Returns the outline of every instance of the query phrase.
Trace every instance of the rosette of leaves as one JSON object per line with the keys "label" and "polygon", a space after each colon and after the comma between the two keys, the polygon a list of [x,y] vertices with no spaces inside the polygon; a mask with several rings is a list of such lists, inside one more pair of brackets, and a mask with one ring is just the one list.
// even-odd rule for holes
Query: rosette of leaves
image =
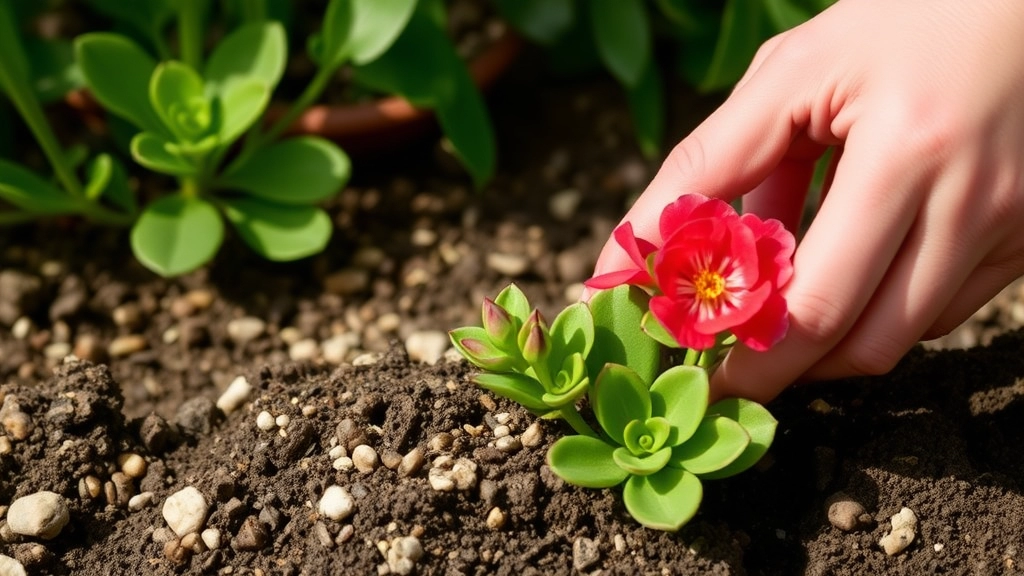
{"label": "rosette of leaves", "polygon": [[350,162],[336,145],[318,138],[306,137],[274,142],[239,155],[226,169],[220,165],[229,148],[261,118],[286,64],[287,45],[281,24],[263,21],[241,25],[217,44],[202,69],[174,60],[158,62],[130,38],[112,33],[88,33],[75,39],[76,55],[86,83],[95,98],[109,111],[141,130],[130,140],[133,160],[153,171],[177,177],[181,188],[177,194],[162,196],[146,206],[132,228],[131,243],[136,256],[148,267],[166,276],[187,272],[210,260],[220,247],[224,234],[223,215],[248,245],[270,260],[292,260],[321,251],[333,229],[328,215],[315,204],[337,193],[349,176]]}
{"label": "rosette of leaves", "polygon": [[575,402],[587,392],[590,381],[585,361],[594,343],[595,331],[593,316],[587,304],[577,303],[566,307],[549,326],[537,309],[532,310],[525,294],[516,285],[509,285],[493,300],[485,299],[482,308],[482,326],[461,327],[449,332],[452,343],[467,360],[486,371],[473,377],[476,384],[500,396],[511,399],[540,416],[566,418],[575,427],[581,423],[585,428],[579,432],[593,434],[576,412]]}
{"label": "rosette of leaves", "polygon": [[610,488],[624,483],[623,498],[627,510],[640,523],[651,528],[676,531],[691,519],[698,509],[703,493],[701,480],[727,477],[745,470],[758,461],[772,441],[777,423],[767,410],[750,400],[730,399],[708,407],[709,386],[707,372],[696,366],[675,366],[660,374],[649,387],[630,367],[608,363],[597,377],[589,396],[592,408],[603,433],[602,437],[568,436],[555,441],[548,454],[548,462],[554,472],[571,484],[591,488]]}

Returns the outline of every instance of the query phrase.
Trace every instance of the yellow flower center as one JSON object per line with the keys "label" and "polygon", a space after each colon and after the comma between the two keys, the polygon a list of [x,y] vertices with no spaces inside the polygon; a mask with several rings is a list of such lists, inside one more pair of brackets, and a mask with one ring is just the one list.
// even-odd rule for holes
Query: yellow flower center
{"label": "yellow flower center", "polygon": [[705,269],[697,273],[693,280],[695,295],[698,300],[707,301],[713,301],[719,298],[725,290],[725,279],[719,272]]}

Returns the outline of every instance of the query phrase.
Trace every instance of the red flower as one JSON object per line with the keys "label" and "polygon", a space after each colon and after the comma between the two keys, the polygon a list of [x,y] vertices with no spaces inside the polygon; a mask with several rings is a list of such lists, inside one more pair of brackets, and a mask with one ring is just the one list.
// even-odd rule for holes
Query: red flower
{"label": "red flower", "polygon": [[654,260],[656,281],[661,293],[650,300],[650,311],[683,347],[703,350],[714,346],[716,334],[730,330],[739,341],[756,350],[766,350],[782,338],[788,327],[788,309],[780,292],[792,275],[791,259],[795,246],[795,238],[776,220],[763,221],[752,214],[738,215],[726,202],[697,195],[686,195],[667,207],[661,216],[660,229],[665,241]]}
{"label": "red flower", "polygon": [[[650,312],[675,338],[681,347],[703,350],[714,347],[716,335],[729,330],[744,344],[755,350],[766,350],[782,338],[788,327],[788,309],[780,292],[792,275],[791,257],[795,248],[795,238],[776,220],[762,220],[751,214],[740,215],[726,202],[696,194],[683,195],[662,212],[659,229],[664,242],[660,247],[634,236],[628,223],[619,227],[614,234],[616,241],[626,249],[637,268],[605,274],[591,279],[586,285],[595,288],[607,288],[624,283],[654,288],[654,295],[650,301]],[[647,258],[653,253],[654,279],[647,272]]]}
{"label": "red flower", "polygon": [[632,269],[621,270],[596,276],[589,279],[583,283],[588,287],[598,289],[607,289],[623,284],[627,284],[654,288],[654,282],[648,270],[647,258],[657,250],[657,246],[650,242],[637,237],[633,233],[631,224],[627,222],[614,229],[613,236],[617,243],[625,250],[636,267]]}

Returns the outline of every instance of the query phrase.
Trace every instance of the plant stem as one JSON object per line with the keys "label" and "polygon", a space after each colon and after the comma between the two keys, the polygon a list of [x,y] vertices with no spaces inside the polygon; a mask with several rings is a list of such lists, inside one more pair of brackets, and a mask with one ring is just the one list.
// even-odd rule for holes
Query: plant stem
{"label": "plant stem", "polygon": [[202,10],[203,0],[180,0],[180,8],[178,16],[179,49],[182,61],[196,71],[200,73],[202,62],[202,25],[203,15]]}
{"label": "plant stem", "polygon": [[599,438],[598,434],[585,422],[573,404],[569,404],[559,409],[559,415],[579,434],[596,438]]}
{"label": "plant stem", "polygon": [[686,351],[684,359],[683,364],[687,366],[692,366],[696,365],[700,357],[701,353],[699,350],[693,349],[686,349]]}
{"label": "plant stem", "polygon": [[181,187],[181,194],[187,198],[197,198],[200,194],[200,188],[198,179],[194,176],[184,176],[179,179]]}
{"label": "plant stem", "polygon": [[82,197],[84,193],[82,186],[48,122],[30,83],[26,57],[18,40],[19,36],[12,12],[11,3],[7,0],[0,0],[0,88],[3,88],[36,139],[53,168],[56,175],[67,193],[75,197]]}

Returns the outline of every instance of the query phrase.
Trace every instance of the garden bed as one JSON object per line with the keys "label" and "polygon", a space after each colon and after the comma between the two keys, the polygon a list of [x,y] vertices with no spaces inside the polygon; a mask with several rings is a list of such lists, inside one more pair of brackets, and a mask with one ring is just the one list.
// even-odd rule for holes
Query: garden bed
{"label": "garden bed", "polygon": [[[412,569],[419,574],[844,574],[1015,573],[1024,536],[1021,440],[1024,338],[1018,331],[1024,302],[1012,288],[943,343],[978,345],[968,350],[916,350],[889,375],[793,389],[769,406],[780,422],[775,445],[758,467],[729,481],[706,482],[702,512],[676,535],[644,529],[631,520],[614,491],[586,491],[563,484],[545,468],[544,451],[562,430],[472,386],[469,366],[444,355],[446,329],[479,321],[479,302],[514,280],[549,317],[576,296],[611,228],[657,167],[641,159],[628,127],[628,112],[615,86],[600,81],[547,81],[521,65],[492,98],[503,166],[482,196],[473,192],[454,160],[437,145],[425,144],[370,166],[359,163],[354,181],[329,208],[338,230],[325,254],[289,265],[264,263],[231,240],[211,267],[174,280],[159,279],[133,261],[124,234],[62,221],[0,231],[0,388],[8,442],[0,441],[0,504],[44,489],[62,494],[70,507],[70,523],[52,540],[17,537],[0,528],[0,550],[39,574],[377,574]],[[219,530],[220,541],[183,548],[161,515],[166,498],[192,485],[210,505],[203,528]],[[877,543],[903,506],[920,518],[916,539],[891,557]],[[843,532],[826,514],[839,491],[865,508],[857,528]],[[680,137],[714,102],[682,95],[670,135]],[[334,521],[318,505],[331,484],[353,496],[354,510]],[[215,404],[240,375],[253,389],[237,407]],[[419,559],[402,563],[399,552],[414,550],[423,548]],[[380,462],[367,459],[359,443],[373,447]],[[70,352],[85,361],[64,362]]]}

